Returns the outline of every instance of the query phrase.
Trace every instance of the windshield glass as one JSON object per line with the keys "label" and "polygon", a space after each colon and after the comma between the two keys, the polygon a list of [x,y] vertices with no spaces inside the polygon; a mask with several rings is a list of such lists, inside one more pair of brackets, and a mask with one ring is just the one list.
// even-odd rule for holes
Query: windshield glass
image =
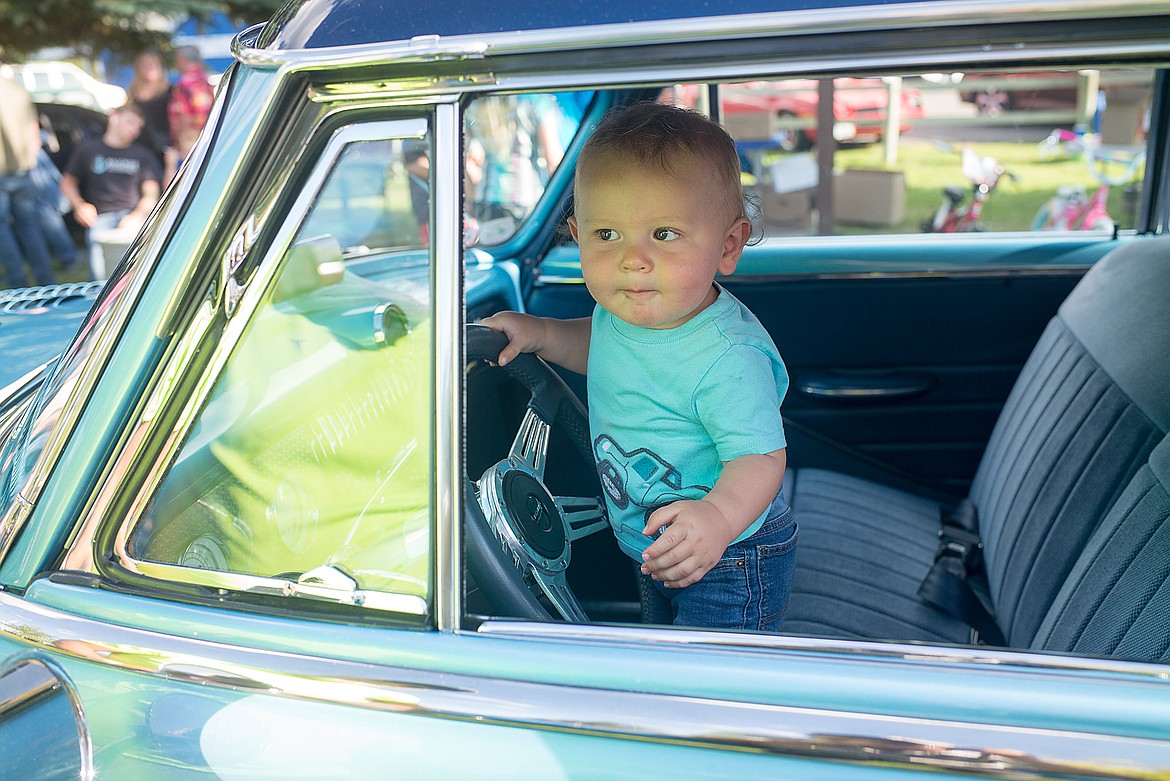
{"label": "windshield glass", "polygon": [[509,240],[533,212],[578,130],[593,93],[593,91],[489,96],[470,103],[466,113],[466,166],[468,197],[466,223],[470,224],[478,244],[493,245]]}

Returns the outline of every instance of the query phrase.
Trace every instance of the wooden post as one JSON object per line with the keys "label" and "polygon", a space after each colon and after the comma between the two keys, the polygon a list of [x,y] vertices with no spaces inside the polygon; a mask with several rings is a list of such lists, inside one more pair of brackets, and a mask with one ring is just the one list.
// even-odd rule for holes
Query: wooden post
{"label": "wooden post", "polygon": [[821,79],[818,83],[818,96],[816,146],[818,169],[818,181],[816,193],[816,203],[818,214],[818,223],[817,230],[820,235],[832,235],[834,231],[833,198],[833,175],[834,157],[837,143],[834,134],[835,119],[834,108],[834,83],[832,79]]}

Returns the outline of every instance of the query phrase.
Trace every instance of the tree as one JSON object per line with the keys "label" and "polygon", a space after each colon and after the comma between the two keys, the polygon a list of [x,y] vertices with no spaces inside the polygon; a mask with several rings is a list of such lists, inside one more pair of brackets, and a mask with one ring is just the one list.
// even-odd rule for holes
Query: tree
{"label": "tree", "polygon": [[266,20],[283,4],[283,0],[0,0],[0,52],[4,59],[17,60],[31,52],[47,47],[63,47],[71,49],[83,56],[92,56],[103,51],[132,52],[151,46],[165,46],[169,36],[168,20],[194,15],[206,18],[218,11],[240,21],[240,28]]}

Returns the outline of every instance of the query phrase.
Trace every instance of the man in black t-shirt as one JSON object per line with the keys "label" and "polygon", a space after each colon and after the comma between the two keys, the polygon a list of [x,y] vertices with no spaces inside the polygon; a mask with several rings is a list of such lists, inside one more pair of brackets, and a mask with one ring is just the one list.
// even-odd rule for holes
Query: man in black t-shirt
{"label": "man in black t-shirt", "polygon": [[114,110],[109,116],[106,130],[101,138],[82,143],[73,152],[62,175],[61,189],[72,207],[75,220],[88,229],[91,271],[95,279],[105,279],[109,268],[102,243],[129,243],[109,240],[120,234],[128,239],[142,224],[159,198],[161,173],[155,156],[137,141],[144,124],[141,111],[135,104],[128,104]]}

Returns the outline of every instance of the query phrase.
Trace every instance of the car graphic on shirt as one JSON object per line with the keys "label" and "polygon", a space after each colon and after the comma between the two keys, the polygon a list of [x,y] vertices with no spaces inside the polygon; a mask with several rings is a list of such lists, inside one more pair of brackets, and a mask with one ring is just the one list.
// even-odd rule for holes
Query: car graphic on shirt
{"label": "car graphic on shirt", "polygon": [[646,508],[646,515],[659,507],[681,499],[691,499],[711,491],[709,487],[697,485],[683,487],[681,474],[676,468],[656,453],[646,448],[625,452],[609,435],[601,434],[594,440],[594,454],[601,484],[606,494],[616,507],[624,511],[630,504]]}

